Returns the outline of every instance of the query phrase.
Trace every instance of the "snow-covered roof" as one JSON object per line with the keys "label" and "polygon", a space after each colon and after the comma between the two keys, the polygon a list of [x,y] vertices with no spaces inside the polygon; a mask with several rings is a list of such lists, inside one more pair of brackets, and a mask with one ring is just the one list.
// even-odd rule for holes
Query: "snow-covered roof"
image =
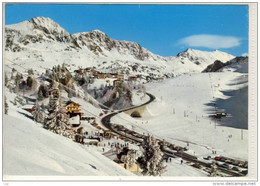
{"label": "snow-covered roof", "polygon": [[31,109],[36,105],[25,105],[21,108],[24,109]]}
{"label": "snow-covered roof", "polygon": [[84,139],[85,144],[86,143],[89,142],[100,142],[96,139]]}
{"label": "snow-covered roof", "polygon": [[78,114],[77,116],[71,117],[69,120],[70,124],[79,124],[80,122],[80,118]]}
{"label": "snow-covered roof", "polygon": [[72,103],[77,105],[80,106],[80,104],[70,100],[66,102],[66,105],[72,104]]}

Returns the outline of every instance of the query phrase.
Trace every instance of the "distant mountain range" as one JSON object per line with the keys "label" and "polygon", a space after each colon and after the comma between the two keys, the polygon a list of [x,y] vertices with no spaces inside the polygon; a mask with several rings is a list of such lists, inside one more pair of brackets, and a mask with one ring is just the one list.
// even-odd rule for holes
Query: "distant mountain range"
{"label": "distant mountain range", "polygon": [[49,18],[41,17],[37,17],[30,20],[11,25],[6,25],[4,34],[5,42],[5,54],[4,56],[6,65],[11,65],[8,60],[18,63],[26,68],[33,68],[37,70],[42,71],[55,65],[64,63],[72,70],[88,67],[95,67],[101,70],[109,70],[113,72],[135,75],[141,75],[144,77],[171,77],[185,73],[198,72],[205,70],[207,66],[212,64],[217,60],[224,63],[235,58],[235,56],[216,50],[211,52],[189,49],[180,53],[176,56],[164,57],[154,54],[137,43],[129,41],[120,41],[111,38],[104,33],[98,30],[73,34],[69,33],[57,23]]}

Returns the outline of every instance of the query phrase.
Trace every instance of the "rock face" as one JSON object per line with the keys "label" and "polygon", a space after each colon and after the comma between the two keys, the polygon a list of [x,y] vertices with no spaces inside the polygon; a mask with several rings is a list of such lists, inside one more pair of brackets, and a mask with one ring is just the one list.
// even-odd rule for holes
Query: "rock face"
{"label": "rock face", "polygon": [[71,42],[72,39],[70,34],[68,32],[55,22],[49,18],[39,17],[37,17],[30,20],[28,22],[32,24],[33,29],[36,33],[38,32],[43,35],[47,38],[53,40],[53,41],[64,42]]}
{"label": "rock face", "polygon": [[[140,46],[138,43],[125,41],[119,41],[112,39],[102,32],[98,30],[94,30],[90,32],[77,33],[72,35],[69,33],[58,24],[49,18],[40,17],[36,17],[28,21],[24,21],[24,22],[13,25],[6,26],[5,30],[5,34],[6,40],[5,50],[10,50],[14,52],[23,50],[25,48],[21,45],[27,45],[31,43],[53,42],[68,43],[70,44],[69,48],[79,49],[86,47],[96,55],[102,55],[106,56],[103,50],[110,51],[114,49],[121,54],[125,54],[134,56],[137,60],[144,60],[150,58],[156,58],[160,57],[153,54],[146,49]],[[15,37],[18,42],[14,42]]]}
{"label": "rock face", "polygon": [[103,50],[111,51],[112,50],[116,50],[118,53],[126,55],[131,55],[135,57],[137,59],[142,61],[149,58],[154,58],[153,54],[144,48],[139,45],[138,43],[125,41],[120,41],[112,39],[109,37],[104,33],[98,30],[94,30],[94,31],[75,34],[73,36],[76,40],[80,47],[84,47],[84,46],[88,47],[89,50],[93,51],[96,55],[103,54],[104,56]]}
{"label": "rock face", "polygon": [[5,44],[5,57],[20,64],[24,65],[24,68],[36,68],[39,70],[43,68],[51,68],[55,65],[65,64],[73,70],[86,67],[95,67],[99,70],[111,71],[117,73],[132,75],[138,76],[147,81],[154,80],[161,78],[168,78],[185,73],[194,72],[201,72],[209,65],[218,60],[223,63],[236,57],[218,50],[210,52],[190,49],[180,53],[176,56],[170,57],[164,57],[154,54],[136,42],[126,41],[121,41],[113,39],[104,33],[98,30],[73,34],[68,32],[58,24],[49,18],[41,17],[37,17],[28,21],[24,21],[20,23],[5,26],[4,40]]}
{"label": "rock face", "polygon": [[235,56],[233,56],[224,52],[217,50],[210,52],[203,51],[191,49],[190,48],[185,51],[178,54],[177,53],[177,57],[181,58],[182,59],[187,59],[193,63],[197,65],[204,65],[208,64],[209,61],[211,61],[213,62],[217,60],[223,62],[225,62],[231,59],[235,58]]}
{"label": "rock face", "polygon": [[223,67],[235,64],[248,63],[248,57],[237,57],[231,60],[226,62],[227,63],[222,63],[221,61],[217,60],[212,64],[208,65],[206,69],[201,72],[216,72],[222,69]]}
{"label": "rock face", "polygon": [[49,18],[40,17],[36,17],[28,21],[25,21],[17,24],[5,26],[5,39],[6,37],[5,44],[5,50],[8,51],[18,52],[26,49],[25,45],[26,46],[32,44],[37,44],[47,42],[45,43],[58,42],[71,42],[73,39],[69,33],[52,20]]}
{"label": "rock face", "polygon": [[225,64],[218,60],[216,60],[213,64],[209,65],[203,72],[215,72],[221,68],[225,66]]}

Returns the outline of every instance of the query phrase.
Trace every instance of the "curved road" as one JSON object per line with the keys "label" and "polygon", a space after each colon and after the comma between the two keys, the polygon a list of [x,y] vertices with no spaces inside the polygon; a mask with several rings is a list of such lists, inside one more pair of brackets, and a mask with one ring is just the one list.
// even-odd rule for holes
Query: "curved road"
{"label": "curved road", "polygon": [[150,100],[140,105],[129,108],[124,109],[107,115],[102,118],[101,121],[104,126],[108,129],[114,133],[119,134],[117,135],[123,136],[130,139],[140,143],[143,142],[137,138],[129,136],[124,135],[116,130],[114,130],[111,126],[110,119],[117,114],[122,113],[120,112],[125,112],[125,111],[133,109],[146,105],[150,103],[156,99],[152,94],[148,93],[145,93],[149,96]]}
{"label": "curved road", "polygon": [[[114,129],[111,125],[110,120],[112,117],[122,112],[136,108],[146,105],[150,103],[156,99],[152,94],[148,93],[145,93],[151,98],[147,102],[140,105],[129,108],[124,109],[107,115],[102,118],[101,121],[104,126],[112,132],[120,136],[122,136],[136,142],[137,143],[142,143],[142,139],[134,136],[127,135]],[[166,149],[162,149],[162,152],[166,155],[170,157],[180,157],[185,160],[198,164],[205,167],[210,168],[211,166],[211,164],[198,160],[197,157],[190,155],[182,151],[181,154],[179,151],[175,152]],[[218,171],[219,170],[224,173],[234,176],[245,176],[237,172],[235,172],[218,167]]]}

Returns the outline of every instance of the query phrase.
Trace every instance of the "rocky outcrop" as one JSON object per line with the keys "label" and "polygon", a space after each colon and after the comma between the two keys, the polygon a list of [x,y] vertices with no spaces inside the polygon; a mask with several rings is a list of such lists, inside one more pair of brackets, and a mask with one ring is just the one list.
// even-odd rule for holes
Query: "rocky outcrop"
{"label": "rocky outcrop", "polygon": [[216,60],[213,64],[206,66],[208,67],[204,70],[202,71],[205,72],[215,72],[219,70],[220,69],[225,66],[225,64],[218,60]]}
{"label": "rocky outcrop", "polygon": [[237,57],[231,60],[226,62],[227,63],[222,63],[221,61],[217,60],[212,64],[208,65],[206,69],[201,72],[216,72],[222,69],[223,67],[228,66],[234,64],[248,63],[248,57],[244,57],[240,56],[242,57]]}
{"label": "rocky outcrop", "polygon": [[125,54],[134,56],[135,58],[140,60],[144,60],[152,56],[152,54],[147,50],[140,46],[138,43],[125,41],[120,41],[112,39],[104,33],[98,30],[94,30],[94,31],[75,34],[73,36],[76,40],[80,47],[84,47],[84,46],[88,47],[88,49],[92,51],[96,54],[103,54],[103,52],[102,48],[105,50],[110,51],[114,49],[115,50],[120,54]]}

